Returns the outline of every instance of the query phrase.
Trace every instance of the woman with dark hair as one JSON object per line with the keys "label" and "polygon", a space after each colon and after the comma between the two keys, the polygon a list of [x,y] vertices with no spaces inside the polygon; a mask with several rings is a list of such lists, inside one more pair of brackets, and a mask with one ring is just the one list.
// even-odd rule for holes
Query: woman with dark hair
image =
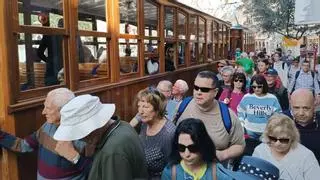
{"label": "woman with dark hair", "polygon": [[228,105],[230,108],[231,109],[237,114],[237,107],[243,97],[246,93],[246,78],[244,73],[235,72],[233,76],[231,85],[231,89],[224,89],[219,99],[221,101]]}
{"label": "woman with dark hair", "polygon": [[241,121],[245,129],[246,134],[251,138],[258,140],[263,132],[266,126],[269,117],[275,112],[281,112],[281,107],[279,103],[277,97],[272,94],[268,93],[268,85],[266,80],[263,75],[256,75],[252,77],[250,85],[250,91],[249,89],[250,94],[246,94],[241,101],[238,107],[237,106],[238,116],[239,120]]}
{"label": "woman with dark hair", "polygon": [[169,164],[165,168],[162,174],[161,180],[169,180],[174,179],[178,180],[191,179],[196,180],[215,179],[225,179],[226,175],[221,172],[222,165],[217,162],[216,151],[215,146],[208,134],[204,125],[200,119],[189,118],[182,121],[178,126],[175,133],[172,145],[172,149],[170,157]]}

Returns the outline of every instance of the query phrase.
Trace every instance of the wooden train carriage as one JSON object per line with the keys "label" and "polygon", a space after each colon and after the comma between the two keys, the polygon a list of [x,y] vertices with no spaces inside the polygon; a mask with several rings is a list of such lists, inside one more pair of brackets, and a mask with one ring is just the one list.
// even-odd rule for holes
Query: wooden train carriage
{"label": "wooden train carriage", "polygon": [[[150,85],[154,85],[162,79],[174,81],[179,78],[186,80],[192,86],[195,75],[201,70],[214,68],[213,62],[227,57],[229,48],[230,24],[174,1],[162,0],[12,0],[8,1],[0,1],[0,71],[1,75],[0,88],[0,128],[19,137],[24,137],[37,130],[46,119],[42,116],[43,102],[47,92],[55,88],[62,87],[68,87],[77,94],[91,93],[99,96],[103,102],[115,102],[117,109],[115,113],[128,122],[136,112],[134,101],[135,94],[141,89]],[[19,156],[2,148],[0,155],[0,179],[6,180],[25,179],[36,179],[36,152]],[[165,65],[165,50],[170,47],[175,50],[174,61],[176,70],[172,72],[166,72]],[[150,67],[157,68],[155,72],[150,73]]]}
{"label": "wooden train carriage", "polygon": [[255,35],[252,31],[245,27],[243,27],[239,25],[240,26],[233,26],[230,31],[230,51],[232,54],[234,59],[234,56],[236,48],[240,48],[242,52],[255,52]]}

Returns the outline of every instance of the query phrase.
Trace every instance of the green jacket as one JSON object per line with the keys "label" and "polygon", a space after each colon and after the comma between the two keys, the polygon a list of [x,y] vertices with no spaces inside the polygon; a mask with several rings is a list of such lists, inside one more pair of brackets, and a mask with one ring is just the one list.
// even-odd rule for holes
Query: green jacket
{"label": "green jacket", "polygon": [[111,130],[102,138],[97,147],[97,151],[95,155],[91,170],[88,179],[91,180],[124,180],[143,179],[147,179],[148,175],[146,167],[147,167],[143,148],[138,135],[132,127],[128,123],[124,122],[116,121],[116,126]]}

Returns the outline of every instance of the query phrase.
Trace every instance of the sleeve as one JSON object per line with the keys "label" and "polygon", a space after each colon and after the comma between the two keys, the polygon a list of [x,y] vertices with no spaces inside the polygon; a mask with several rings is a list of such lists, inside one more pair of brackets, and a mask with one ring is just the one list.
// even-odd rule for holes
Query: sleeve
{"label": "sleeve", "polygon": [[25,153],[27,152],[31,152],[37,149],[38,147],[39,142],[38,141],[38,134],[39,130],[35,132],[23,139],[19,138],[7,133],[0,130],[0,147],[2,147],[15,152]]}
{"label": "sleeve", "polygon": [[253,154],[251,155],[254,157],[262,158],[260,150],[260,145],[258,145],[254,150]]}
{"label": "sleeve", "polygon": [[101,161],[99,165],[101,166],[101,171],[99,171],[101,174],[100,179],[109,180],[131,180],[133,179],[132,174],[133,174],[131,166],[127,158],[120,154],[116,154],[109,156],[105,156],[100,159]]}
{"label": "sleeve", "polygon": [[241,122],[242,123],[244,123],[244,121],[246,118],[246,104],[245,106],[246,102],[246,97],[244,97],[240,102],[237,108],[237,112],[238,118]]}
{"label": "sleeve", "polygon": [[288,92],[286,88],[282,91],[284,92],[281,94],[282,104],[282,111],[288,110],[289,109],[289,105]]}
{"label": "sleeve", "polygon": [[296,80],[295,76],[297,75],[295,74],[294,73],[292,79],[291,77],[291,82],[289,84],[287,90],[288,88],[288,93],[291,94],[293,89],[293,87],[295,84]]}
{"label": "sleeve", "polygon": [[305,179],[311,180],[315,180],[319,179],[320,175],[320,168],[317,160],[315,156],[311,151],[310,154],[305,158],[303,170],[304,170],[303,174],[305,175],[304,178]]}
{"label": "sleeve", "polygon": [[231,135],[231,145],[245,145],[244,133],[243,128],[240,121],[238,119],[233,111],[229,109],[230,116],[232,121],[232,127],[230,137]]}
{"label": "sleeve", "polygon": [[277,98],[274,96],[274,112],[282,112],[280,104]]}
{"label": "sleeve", "polygon": [[164,169],[161,176],[161,180],[171,180],[172,179],[171,174],[171,166],[167,165]]}
{"label": "sleeve", "polygon": [[314,79],[313,77],[315,90],[316,95],[320,93],[319,84],[319,83],[317,79],[317,74],[314,74]]}
{"label": "sleeve", "polygon": [[288,86],[288,67],[286,63],[285,62],[284,69],[283,77],[284,83],[283,81],[283,86],[287,88]]}

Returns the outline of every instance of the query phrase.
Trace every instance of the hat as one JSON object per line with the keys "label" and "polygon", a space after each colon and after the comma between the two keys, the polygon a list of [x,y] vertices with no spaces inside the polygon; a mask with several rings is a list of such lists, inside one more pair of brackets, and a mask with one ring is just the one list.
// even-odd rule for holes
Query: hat
{"label": "hat", "polygon": [[274,76],[278,75],[278,73],[275,69],[271,68],[267,70],[269,71],[266,72],[266,74],[271,75],[276,75]]}
{"label": "hat", "polygon": [[276,166],[269,162],[259,158],[250,156],[243,156],[240,162],[239,168],[238,171],[245,173],[256,178],[257,179],[266,179],[275,180],[279,179],[279,170]]}
{"label": "hat", "polygon": [[55,140],[68,141],[77,140],[85,137],[93,131],[104,126],[109,120],[115,112],[115,104],[102,104],[98,97],[90,95],[81,95],[76,97],[71,100],[60,110],[61,118],[60,124],[53,137]]}

